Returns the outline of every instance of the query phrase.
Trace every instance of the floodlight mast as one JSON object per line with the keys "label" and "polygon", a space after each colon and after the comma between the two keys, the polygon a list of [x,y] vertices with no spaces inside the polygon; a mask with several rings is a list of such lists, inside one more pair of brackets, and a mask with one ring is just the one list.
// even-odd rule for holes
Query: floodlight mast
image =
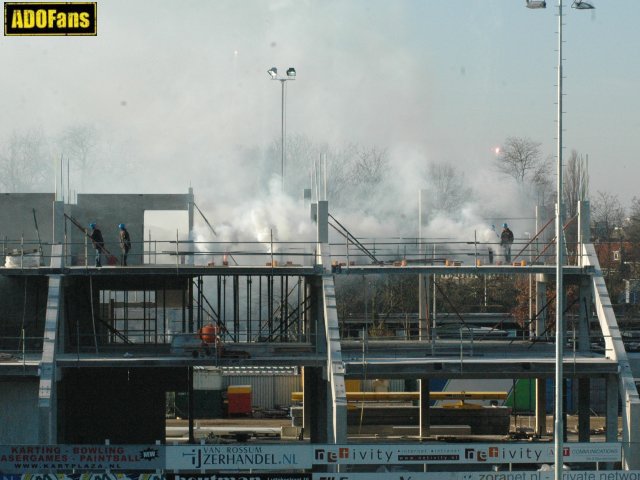
{"label": "floodlight mast", "polygon": [[527,0],[526,4],[527,8],[536,9],[542,8],[546,8],[546,1],[542,0]]}
{"label": "floodlight mast", "polygon": [[296,79],[296,68],[290,67],[286,72],[287,77],[278,78],[278,70],[275,66],[267,71],[272,80],[278,80],[281,84],[281,187],[283,194],[285,190],[285,169],[286,147],[285,137],[286,135],[286,124],[285,120],[286,116],[286,110],[285,105],[286,93],[285,95],[287,81]]}
{"label": "floodlight mast", "polygon": [[[563,376],[564,314],[563,255],[564,246],[563,225],[563,155],[563,75],[562,58],[563,36],[563,10],[562,0],[558,0],[558,56],[557,79],[557,193],[555,227],[556,237],[556,312],[555,389],[554,457],[554,480],[562,480],[563,464],[563,437],[564,433],[563,404]],[[546,8],[546,2],[542,0],[526,0],[526,7],[534,9]],[[595,9],[593,5],[582,0],[574,0],[571,8],[580,9]]]}

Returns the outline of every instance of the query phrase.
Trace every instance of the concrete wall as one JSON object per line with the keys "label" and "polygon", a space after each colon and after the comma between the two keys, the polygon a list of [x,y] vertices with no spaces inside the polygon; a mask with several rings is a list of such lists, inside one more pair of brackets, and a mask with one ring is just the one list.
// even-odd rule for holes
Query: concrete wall
{"label": "concrete wall", "polygon": [[[37,210],[36,215],[41,241],[50,244],[53,239],[53,211],[54,193],[31,193],[27,194],[11,193],[0,194],[0,239],[7,238],[11,242],[6,245],[6,249],[19,248],[21,237],[24,236],[25,250],[37,248],[38,237],[33,216],[33,209]],[[50,248],[45,245],[43,249],[46,257],[50,254]],[[49,264],[48,258],[44,263]],[[1,262],[4,266],[4,257]]]}
{"label": "concrete wall", "polygon": [[34,444],[39,443],[38,428],[38,378],[16,381],[0,381],[0,422],[0,444],[4,445],[17,444]]}
{"label": "concrete wall", "polygon": [[46,309],[48,277],[12,277],[0,276],[0,305],[2,305],[2,317],[0,321],[0,347],[3,351],[14,352],[21,351],[22,343],[20,339],[23,326],[25,331],[26,343],[26,351],[41,351]]}
{"label": "concrete wall", "polygon": [[59,383],[58,412],[58,443],[102,444],[106,438],[115,444],[143,444],[152,443],[165,437],[166,391],[186,390],[187,368],[163,368],[143,367],[141,368],[98,368],[64,369],[63,380]]}
{"label": "concrete wall", "polygon": [[[144,215],[145,210],[188,210],[189,203],[193,201],[193,196],[188,194],[79,194],[77,198],[77,205],[67,205],[69,212],[85,229],[89,223],[95,222],[102,232],[107,250],[120,259],[118,224],[124,223],[131,236],[132,248],[129,253],[128,264],[135,265],[143,263]],[[71,250],[75,262],[84,263],[84,236],[78,228],[68,223],[67,228],[69,242],[73,243]],[[94,252],[89,241],[89,265],[93,264]]]}

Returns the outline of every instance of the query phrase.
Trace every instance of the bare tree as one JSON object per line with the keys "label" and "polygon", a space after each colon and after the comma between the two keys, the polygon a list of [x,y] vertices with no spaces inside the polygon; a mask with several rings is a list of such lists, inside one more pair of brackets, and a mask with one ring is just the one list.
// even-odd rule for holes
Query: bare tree
{"label": "bare tree", "polygon": [[[578,202],[588,199],[589,179],[586,160],[573,149],[566,163],[566,168],[564,178],[563,192],[566,218],[567,221],[575,217],[578,212]],[[570,223],[566,231],[566,245],[570,252],[574,252],[577,247],[578,223],[575,221]]]}
{"label": "bare tree", "polygon": [[28,192],[39,191],[45,187],[45,182],[52,177],[51,172],[51,165],[48,161],[47,144],[46,139],[42,131],[37,129],[24,132],[14,132],[10,138],[4,153],[0,153],[0,167],[2,171],[0,178],[0,183],[6,192]]}
{"label": "bare tree", "polygon": [[527,138],[515,137],[508,137],[500,150],[500,154],[496,160],[495,164],[498,171],[513,178],[518,184],[522,185],[526,181],[535,179],[536,176],[540,174],[540,168],[543,163],[543,158],[540,149],[541,143],[532,140]]}
{"label": "bare tree", "polygon": [[629,240],[635,243],[640,243],[640,198],[636,197],[633,197],[631,205],[629,209],[629,216],[625,230],[626,236]]}
{"label": "bare tree", "polygon": [[589,178],[586,161],[576,150],[572,150],[571,154],[566,164],[566,168],[565,179],[563,188],[564,196],[564,201],[566,208],[566,214],[569,219],[577,214],[578,202],[588,199]]}
{"label": "bare tree", "polygon": [[361,187],[364,191],[360,192],[366,195],[372,187],[374,187],[382,182],[388,166],[388,159],[386,149],[380,149],[374,146],[369,148],[357,147],[353,147],[354,153],[350,170],[351,177],[353,184]]}
{"label": "bare tree", "polygon": [[77,125],[66,129],[62,136],[61,141],[62,152],[71,162],[71,169],[79,174],[80,178],[80,188],[84,190],[84,182],[86,177],[94,163],[95,158],[93,152],[97,144],[97,132],[92,126],[86,125]]}
{"label": "bare tree", "polygon": [[[617,195],[611,194],[607,192],[598,191],[595,198],[591,202],[591,213],[592,219],[595,225],[594,234],[600,241],[610,241],[616,228],[622,226],[625,215],[625,209],[621,204]],[[637,211],[640,215],[640,210]],[[632,206],[632,212],[634,211]]]}
{"label": "bare tree", "polygon": [[551,157],[544,157],[540,149],[541,143],[522,137],[508,137],[500,149],[500,153],[493,164],[500,173],[512,177],[519,186],[530,188],[532,194],[536,196],[539,204],[545,204],[548,196],[553,190],[551,183]]}
{"label": "bare tree", "polygon": [[628,259],[634,263],[632,263],[634,270],[634,278],[638,278],[637,266],[640,261],[640,198],[634,196],[629,211],[629,216],[626,220],[624,230],[625,238],[631,243],[629,252],[628,252]]}
{"label": "bare tree", "polygon": [[463,173],[459,171],[452,165],[444,163],[433,163],[429,165],[425,174],[429,186],[428,191],[430,203],[430,210],[437,212],[451,213],[458,210],[469,199],[472,194],[472,190],[466,185]]}

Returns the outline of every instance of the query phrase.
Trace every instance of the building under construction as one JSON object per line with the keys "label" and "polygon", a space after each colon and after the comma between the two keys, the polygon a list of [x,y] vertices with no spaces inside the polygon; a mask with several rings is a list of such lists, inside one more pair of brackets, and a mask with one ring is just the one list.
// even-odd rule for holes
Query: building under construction
{"label": "building under construction", "polygon": [[[536,315],[525,338],[500,338],[475,320],[461,321],[453,338],[438,334],[428,307],[429,279],[459,275],[530,275],[540,293],[555,276],[555,264],[528,262],[508,265],[488,265],[480,259],[437,262],[424,260],[429,240],[417,241],[399,257],[380,258],[331,217],[326,200],[311,204],[310,222],[316,224],[317,238],[296,242],[197,243],[193,239],[194,216],[200,214],[191,191],[182,195],[78,195],[75,205],[57,201],[54,194],[5,194],[0,197],[0,233],[3,238],[4,268],[0,268],[3,314],[0,321],[0,444],[148,444],[166,440],[167,392],[192,392],[194,367],[243,368],[290,367],[302,373],[303,405],[297,417],[301,442],[340,444],[350,442],[350,403],[376,399],[375,392],[347,392],[345,380],[414,381],[417,391],[394,394],[413,403],[415,438],[432,438],[437,426],[470,425],[471,419],[460,422],[433,407],[438,382],[496,379],[534,384],[534,434],[544,437],[551,425],[546,425],[547,383],[554,375],[554,344],[541,335],[548,327],[542,315]],[[564,354],[564,375],[575,394],[579,441],[589,442],[591,406],[596,388],[603,392],[606,442],[621,442],[625,467],[640,469],[640,406],[630,357],[625,350],[589,234],[588,204],[583,202],[578,223],[579,252],[573,265],[564,266],[565,282],[578,290],[580,310]],[[418,278],[420,289],[419,307],[402,339],[340,338],[347,324],[354,331],[362,330],[359,319],[338,317],[334,279],[341,276],[410,275]],[[185,238],[145,239],[145,212],[171,210],[186,212],[189,230]],[[94,268],[94,249],[83,228],[93,220],[102,228],[106,243],[102,268]],[[120,266],[116,225],[125,220],[133,242],[127,266]],[[475,412],[472,416],[501,432],[505,415]],[[339,245],[328,242],[330,225],[344,232]],[[379,392],[377,400],[393,401],[394,392]],[[538,294],[536,312],[540,312],[547,299]],[[617,435],[619,416],[623,419],[621,436]],[[477,433],[471,428],[449,432]],[[491,401],[489,392],[477,396]]]}

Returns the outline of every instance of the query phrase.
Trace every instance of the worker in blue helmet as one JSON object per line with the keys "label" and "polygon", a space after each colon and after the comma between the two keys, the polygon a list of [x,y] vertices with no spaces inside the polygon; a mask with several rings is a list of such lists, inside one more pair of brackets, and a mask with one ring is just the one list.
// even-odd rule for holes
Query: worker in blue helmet
{"label": "worker in blue helmet", "polygon": [[128,254],[131,248],[131,242],[129,233],[126,228],[125,224],[121,223],[118,225],[119,231],[120,247],[122,252],[121,259],[121,266],[127,266],[127,260]]}
{"label": "worker in blue helmet", "polygon": [[511,263],[511,247],[514,241],[514,237],[513,233],[509,228],[507,223],[503,223],[503,229],[500,236],[501,242],[501,246],[503,250],[506,264]]}
{"label": "worker in blue helmet", "polygon": [[89,225],[90,231],[89,235],[92,241],[93,247],[95,250],[95,267],[101,267],[101,255],[104,248],[104,240],[101,232],[96,223],[91,222]]}

